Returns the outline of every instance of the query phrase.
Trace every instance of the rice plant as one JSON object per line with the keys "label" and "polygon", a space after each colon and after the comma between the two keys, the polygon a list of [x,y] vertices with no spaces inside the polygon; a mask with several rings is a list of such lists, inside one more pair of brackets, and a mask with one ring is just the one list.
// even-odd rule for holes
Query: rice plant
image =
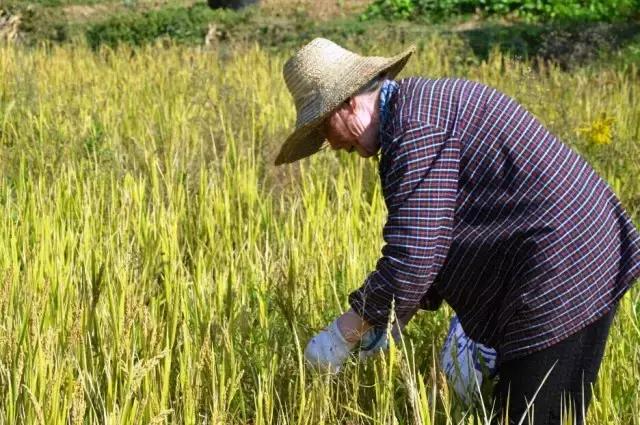
{"label": "rice plant", "polygon": [[[0,46],[0,301],[0,423],[75,424],[83,423],[270,424],[484,424],[491,412],[490,404],[467,409],[449,388],[436,360],[451,312],[446,306],[436,313],[421,313],[408,327],[405,341],[383,357],[363,363],[353,362],[337,377],[316,374],[306,368],[301,351],[310,336],[347,308],[347,294],[361,284],[379,256],[385,212],[375,162],[327,151],[293,166],[275,168],[272,164],[277,148],[294,123],[294,109],[280,74],[289,52],[265,51],[256,46],[238,46],[232,56],[174,45],[92,50],[78,43],[60,47],[27,49]],[[548,64],[515,61],[496,51],[483,63],[464,60],[465,50],[456,40],[434,36],[421,47],[402,75],[466,77],[490,84],[517,98],[564,141],[585,156],[612,187],[640,226],[640,75],[637,68],[613,69],[582,68],[568,73]],[[616,318],[589,412],[589,424],[640,424],[640,291],[637,286],[624,298]],[[588,130],[606,116],[608,143],[594,143]],[[403,46],[391,42],[376,49],[380,55],[396,52]]]}

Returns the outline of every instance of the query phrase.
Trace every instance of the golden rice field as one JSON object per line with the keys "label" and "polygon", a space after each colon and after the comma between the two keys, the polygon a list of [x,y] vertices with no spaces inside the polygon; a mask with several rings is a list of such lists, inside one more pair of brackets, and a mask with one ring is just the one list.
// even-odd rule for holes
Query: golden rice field
{"label": "golden rice field", "polygon": [[[374,267],[382,245],[381,230],[386,216],[375,162],[328,151],[290,167],[276,168],[271,165],[280,142],[291,128],[295,113],[280,72],[290,52],[270,53],[254,46],[239,46],[231,57],[182,46],[92,51],[76,44],[47,49],[0,48],[0,423],[5,424],[412,424],[482,424],[490,411],[466,410],[448,387],[436,359],[446,331],[450,309],[422,313],[409,326],[404,346],[392,349],[388,356],[358,365],[354,360],[339,377],[321,376],[305,368],[302,351],[308,338],[348,307],[346,297]],[[638,68],[578,69],[571,72],[512,60],[495,51],[486,62],[470,61],[459,42],[435,36],[425,41],[402,75],[461,76],[493,85],[520,100],[563,140],[584,155],[613,188],[640,227],[640,72]],[[589,415],[589,424],[640,424],[640,284],[625,296],[614,324]],[[366,53],[391,54],[404,47],[390,42]]]}

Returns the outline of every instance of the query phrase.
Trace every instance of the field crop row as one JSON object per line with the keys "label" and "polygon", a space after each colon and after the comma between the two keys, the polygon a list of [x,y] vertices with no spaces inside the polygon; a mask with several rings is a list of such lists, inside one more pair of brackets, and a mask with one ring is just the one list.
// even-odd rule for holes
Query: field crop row
{"label": "field crop row", "polygon": [[[347,306],[346,295],[360,284],[379,256],[385,212],[374,162],[327,151],[293,166],[274,168],[275,151],[293,124],[295,113],[280,74],[287,53],[270,53],[249,45],[238,49],[233,57],[220,58],[208,51],[176,46],[92,50],[79,44],[45,49],[0,48],[0,274],[0,340],[0,423],[110,423],[317,424],[484,423],[482,410],[467,412],[449,389],[434,357],[444,338],[450,310],[421,314],[409,325],[405,345],[392,349],[388,357],[362,364],[351,363],[340,377],[316,376],[305,368],[302,352],[306,340]],[[515,61],[496,52],[478,66],[469,67],[456,40],[435,37],[425,41],[403,75],[466,77],[490,84],[517,98],[557,135],[582,154],[612,186],[638,225],[640,217],[640,80],[637,68],[561,71],[552,66]],[[589,414],[591,424],[640,424],[640,292],[636,286],[623,300],[614,325]],[[402,46],[389,44],[374,53],[391,54]]]}

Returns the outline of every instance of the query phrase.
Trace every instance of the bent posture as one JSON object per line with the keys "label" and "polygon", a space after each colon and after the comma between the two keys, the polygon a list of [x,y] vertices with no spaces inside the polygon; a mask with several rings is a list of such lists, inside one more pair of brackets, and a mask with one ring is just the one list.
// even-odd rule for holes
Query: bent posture
{"label": "bent posture", "polygon": [[306,354],[310,362],[337,370],[369,327],[386,327],[393,307],[396,315],[406,321],[418,308],[436,310],[444,298],[455,311],[465,333],[472,339],[496,350],[499,378],[494,396],[503,410],[509,393],[509,418],[517,422],[548,371],[552,370],[535,401],[535,424],[560,423],[560,396],[568,394],[575,404],[573,412],[585,411],[590,399],[590,384],[595,380],[601,361],[609,328],[618,301],[640,274],[640,236],[614,193],[585,160],[545,129],[538,120],[508,96],[480,83],[465,80],[410,78],[398,81],[392,80],[411,56],[412,49],[392,58],[362,57],[324,39],[315,39],[295,54],[284,66],[284,76],[297,108],[296,129],[282,147],[275,164],[292,162],[317,152],[325,140],[335,149],[355,150],[361,157],[379,156],[379,172],[388,213],[383,232],[385,244],[375,269],[348,299],[352,308],[310,341]]}

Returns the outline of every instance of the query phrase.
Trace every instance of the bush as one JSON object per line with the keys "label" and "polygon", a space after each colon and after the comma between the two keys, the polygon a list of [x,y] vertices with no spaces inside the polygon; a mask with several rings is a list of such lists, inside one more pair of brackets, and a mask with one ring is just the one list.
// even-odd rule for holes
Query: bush
{"label": "bush", "polygon": [[19,30],[27,44],[35,44],[42,41],[47,42],[62,42],[67,40],[69,36],[69,27],[63,14],[60,9],[32,5],[15,1],[4,4],[0,1],[0,9],[5,10],[11,14],[20,16]]}
{"label": "bush", "polygon": [[487,15],[503,15],[512,14],[530,20],[566,20],[601,21],[614,20],[639,14],[640,0],[482,0],[478,1],[472,0],[375,0],[363,15],[364,19],[383,17],[390,19],[401,19],[425,16],[435,20],[461,14],[480,13]]}
{"label": "bush", "polygon": [[113,47],[121,43],[140,45],[148,43],[160,37],[166,36],[178,41],[194,42],[205,37],[208,23],[214,21],[226,25],[232,25],[244,21],[247,17],[246,13],[227,10],[212,10],[204,4],[197,4],[188,8],[170,8],[138,14],[125,14],[117,15],[103,22],[90,26],[86,32],[86,37],[90,46],[95,49],[103,43]]}
{"label": "bush", "polygon": [[228,8],[236,10],[248,6],[258,3],[258,0],[207,0],[209,7],[214,9],[223,8]]}

